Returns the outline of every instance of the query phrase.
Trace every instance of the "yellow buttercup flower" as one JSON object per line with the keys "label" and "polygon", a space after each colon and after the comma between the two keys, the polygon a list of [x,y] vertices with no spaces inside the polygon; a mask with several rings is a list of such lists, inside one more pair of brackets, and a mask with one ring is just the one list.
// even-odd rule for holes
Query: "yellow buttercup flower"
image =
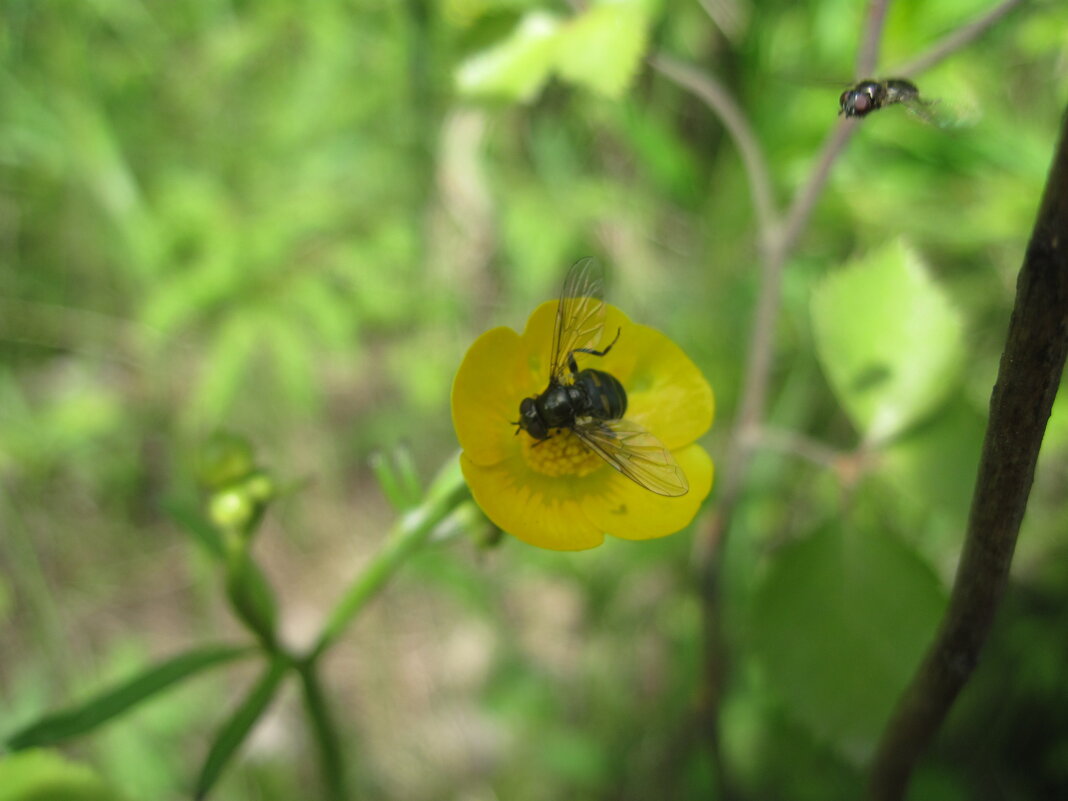
{"label": "yellow buttercup flower", "polygon": [[516,427],[521,400],[542,394],[549,384],[550,358],[558,301],[550,301],[534,310],[522,335],[504,326],[483,333],[472,345],[461,364],[452,389],[452,418],[462,448],[461,467],[473,496],[490,519],[503,530],[532,545],[553,550],[579,550],[600,546],[606,534],[635,541],[673,534],[690,523],[712,486],[713,464],[707,452],[694,442],[711,426],[714,407],[713,392],[702,374],[678,346],[657,330],[630,321],[620,310],[606,304],[602,340],[591,347],[603,351],[620,332],[618,341],[604,357],[576,353],[579,369],[594,368],[618,378],[629,397],[625,419],[640,425],[667,447],[688,480],[689,490],[676,498],[657,494],[623,475],[590,449],[573,432],[564,429],[539,442]]}

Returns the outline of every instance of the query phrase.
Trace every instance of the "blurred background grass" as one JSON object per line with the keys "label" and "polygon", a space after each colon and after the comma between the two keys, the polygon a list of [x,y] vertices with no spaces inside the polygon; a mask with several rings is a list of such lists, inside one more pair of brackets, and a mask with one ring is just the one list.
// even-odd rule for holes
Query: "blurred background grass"
{"label": "blurred background grass", "polygon": [[[749,191],[735,148],[705,106],[646,68],[615,101],[554,79],[527,103],[474,101],[455,90],[454,72],[538,6],[565,15],[567,4],[508,0],[261,2],[7,2],[0,13],[0,634],[0,716],[4,730],[187,644],[236,633],[209,562],[164,512],[167,499],[189,493],[192,449],[220,426],[245,433],[280,477],[309,484],[273,507],[256,547],[282,599],[287,639],[305,642],[393,519],[367,465],[371,454],[407,444],[425,477],[454,455],[448,400],[451,378],[471,339],[490,325],[521,327],[532,307],[553,295],[568,264],[590,254],[610,265],[610,301],[679,341],[714,384],[720,417],[706,444],[718,456],[735,409],[758,274]],[[685,723],[696,700],[700,622],[687,571],[692,535],[641,544],[614,543],[580,556],[538,552],[512,541],[488,553],[466,543],[421,554],[330,655],[327,679],[358,785],[373,799],[705,798],[712,784],[699,738]],[[841,160],[787,274],[770,421],[849,449],[857,440],[823,375],[813,346],[808,304],[814,285],[841,264],[901,235],[918,249],[966,322],[969,364],[949,406],[901,440],[857,491],[858,505],[927,569],[940,592],[951,578],[1008,308],[1068,89],[1068,7],[1032,2],[916,83],[973,124],[943,131],[892,108],[866,119]],[[1059,403],[1021,543],[1015,584],[990,654],[914,790],[915,798],[1049,798],[1068,787],[1065,506],[1068,411]],[[865,746],[835,738],[785,699],[768,663],[769,580],[791,598],[783,545],[807,538],[838,500],[838,477],[778,453],[758,459],[727,558],[727,614],[735,677],[725,712],[726,749],[742,784],[754,798],[856,798]],[[864,8],[847,1],[727,3],[743,24],[724,34],[694,2],[652,3],[649,49],[686,58],[717,74],[737,95],[767,151],[781,203],[804,181],[849,79]],[[252,676],[238,668],[185,686],[72,747],[131,798],[182,798],[213,726]],[[276,706],[218,797],[260,799],[306,798],[315,765],[291,699]],[[884,65],[903,61],[988,6],[978,0],[893,3],[884,41]]]}

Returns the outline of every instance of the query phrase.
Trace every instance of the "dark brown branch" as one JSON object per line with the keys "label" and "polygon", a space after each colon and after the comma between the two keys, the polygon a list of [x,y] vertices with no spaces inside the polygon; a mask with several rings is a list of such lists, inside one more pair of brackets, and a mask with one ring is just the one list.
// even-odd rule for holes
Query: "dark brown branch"
{"label": "dark brown branch", "polygon": [[1068,114],[1066,110],[1059,143],[1028,249],[1018,278],[1017,294],[997,379],[991,398],[990,414],[963,551],[947,612],[937,635],[885,731],[871,768],[869,791],[875,801],[902,799],[913,767],[938,730],[955,699],[976,666],[1005,587],[1021,521],[1023,517],[1046,424],[1068,352]]}

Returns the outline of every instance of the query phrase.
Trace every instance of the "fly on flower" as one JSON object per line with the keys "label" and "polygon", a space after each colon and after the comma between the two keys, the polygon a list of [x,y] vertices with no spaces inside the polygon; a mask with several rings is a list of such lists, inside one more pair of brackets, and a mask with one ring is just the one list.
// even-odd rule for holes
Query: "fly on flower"
{"label": "fly on flower", "polygon": [[627,540],[645,540],[665,536],[687,527],[711,490],[714,472],[713,460],[697,441],[710,427],[714,413],[714,393],[697,366],[663,333],[629,319],[621,310],[603,301],[603,276],[596,264],[584,260],[570,270],[561,297],[535,308],[521,332],[501,326],[482,333],[468,349],[454,380],[451,399],[452,418],[461,449],[460,464],[473,497],[488,517],[502,530],[533,546],[557,550],[583,550],[601,545],[606,534]]}
{"label": "fly on flower", "polygon": [[622,384],[612,374],[592,368],[579,369],[575,355],[582,354],[604,358],[619,341],[621,330],[617,330],[614,340],[600,351],[594,347],[601,339],[605,322],[604,283],[599,263],[585,258],[572,266],[565,280],[557,307],[547,388],[541,394],[522,399],[516,434],[524,431],[540,443],[567,430],[573,432],[587,448],[641,487],[663,496],[676,497],[688,493],[689,485],[685,475],[667,448],[640,425],[623,417],[627,408],[627,394]]}

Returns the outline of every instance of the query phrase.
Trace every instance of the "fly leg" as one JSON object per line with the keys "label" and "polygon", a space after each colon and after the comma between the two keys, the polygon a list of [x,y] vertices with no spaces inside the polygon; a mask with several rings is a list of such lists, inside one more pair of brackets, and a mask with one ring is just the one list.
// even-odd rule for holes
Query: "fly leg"
{"label": "fly leg", "polygon": [[600,352],[591,348],[581,348],[573,350],[569,353],[567,358],[570,371],[573,375],[577,375],[579,371],[574,355],[577,353],[584,353],[600,357],[607,355],[619,338],[621,334],[621,328],[620,328],[611,343]]}

